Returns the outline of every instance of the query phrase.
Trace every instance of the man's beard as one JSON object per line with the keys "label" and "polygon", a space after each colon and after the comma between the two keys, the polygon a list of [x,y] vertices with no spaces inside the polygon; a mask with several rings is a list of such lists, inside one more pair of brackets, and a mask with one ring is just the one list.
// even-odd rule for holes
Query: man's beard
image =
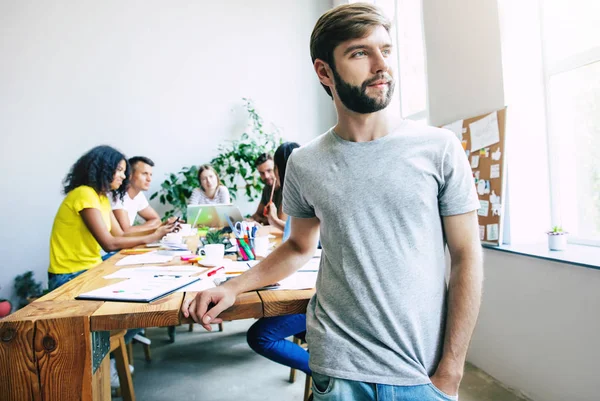
{"label": "man's beard", "polygon": [[[360,87],[351,84],[345,81],[337,72],[335,68],[332,68],[334,79],[336,86],[336,91],[341,101],[346,108],[357,113],[364,114],[373,113],[381,110],[387,107],[391,100],[394,90],[395,82],[389,74],[380,74],[373,78],[365,81]],[[379,80],[384,80],[388,81],[388,90],[383,100],[378,100],[370,97],[366,94],[367,86]]]}

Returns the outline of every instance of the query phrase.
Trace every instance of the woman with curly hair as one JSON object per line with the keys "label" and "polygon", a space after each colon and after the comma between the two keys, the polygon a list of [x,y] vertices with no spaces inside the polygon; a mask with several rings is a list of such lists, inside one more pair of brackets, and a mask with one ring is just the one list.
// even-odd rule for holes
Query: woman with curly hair
{"label": "woman with curly hair", "polygon": [[97,146],[79,158],[64,180],[64,192],[66,196],[60,206],[54,220],[50,241],[50,262],[48,273],[50,291],[56,288],[102,262],[100,253],[101,249],[108,252],[158,241],[166,234],[175,228],[175,224],[167,224],[160,227],[152,234],[136,237],[125,237],[112,211],[108,195],[121,200],[126,191],[130,169],[125,157],[121,152],[109,146]]}

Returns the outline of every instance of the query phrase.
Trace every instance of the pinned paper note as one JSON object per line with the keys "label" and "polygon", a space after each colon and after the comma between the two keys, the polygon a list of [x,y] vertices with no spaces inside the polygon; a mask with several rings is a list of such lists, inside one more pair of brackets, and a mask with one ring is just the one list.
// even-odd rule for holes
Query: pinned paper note
{"label": "pinned paper note", "polygon": [[498,143],[500,140],[497,112],[493,112],[481,119],[470,124],[469,124],[471,144],[471,151],[478,150],[489,146]]}
{"label": "pinned paper note", "polygon": [[478,211],[478,215],[481,216],[487,217],[489,214],[489,202],[484,200],[480,200],[480,208]]}
{"label": "pinned paper note", "polygon": [[477,181],[477,191],[479,195],[483,195],[491,193],[490,192],[490,181],[481,179]]}
{"label": "pinned paper note", "polygon": [[467,133],[467,129],[465,126],[463,129],[462,127],[462,132],[463,134]]}
{"label": "pinned paper note", "polygon": [[501,202],[501,200],[500,196],[497,196],[495,192],[495,191],[492,190],[490,196],[490,201],[492,204],[496,204]]}
{"label": "pinned paper note", "polygon": [[499,238],[499,233],[498,224],[488,224],[487,227],[487,240],[490,241],[497,241]]}
{"label": "pinned paper note", "polygon": [[467,150],[467,144],[468,144],[466,140],[462,140],[461,142],[463,149],[463,150]]}
{"label": "pinned paper note", "polygon": [[477,155],[473,155],[471,159],[471,168],[477,168],[479,165],[479,156]]}
{"label": "pinned paper note", "polygon": [[493,164],[495,165],[491,165],[490,177],[491,179],[500,177],[500,165],[498,164]]}
{"label": "pinned paper note", "polygon": [[489,148],[483,148],[485,149],[480,149],[479,154],[479,156],[485,158],[489,157]]}
{"label": "pinned paper note", "polygon": [[462,129],[463,124],[463,120],[459,120],[452,123],[443,126],[442,128],[447,129],[453,132],[458,138],[461,142],[463,139],[463,133]]}
{"label": "pinned paper note", "polygon": [[469,150],[465,150],[466,157],[469,158],[470,154],[470,151]]}
{"label": "pinned paper note", "polygon": [[481,241],[485,240],[485,226],[481,226],[480,224],[479,229],[479,235]]}
{"label": "pinned paper note", "polygon": [[496,161],[500,160],[501,156],[501,152],[499,146],[492,154],[492,160]]}
{"label": "pinned paper note", "polygon": [[492,216],[500,216],[501,212],[501,204],[499,203],[493,203],[492,206]]}

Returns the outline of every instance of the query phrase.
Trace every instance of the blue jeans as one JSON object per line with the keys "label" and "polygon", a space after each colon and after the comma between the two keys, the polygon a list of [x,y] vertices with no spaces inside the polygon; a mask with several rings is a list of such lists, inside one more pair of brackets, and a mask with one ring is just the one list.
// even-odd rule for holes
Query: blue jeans
{"label": "blue jeans", "polygon": [[247,342],[252,349],[259,354],[273,361],[302,371],[309,375],[311,371],[308,365],[309,355],[305,349],[294,343],[284,338],[294,335],[304,340],[306,332],[306,318],[305,314],[294,314],[260,319],[251,326],[247,334]]}
{"label": "blue jeans", "polygon": [[87,271],[88,270],[83,270],[78,272],[65,274],[56,274],[48,272],[48,287],[50,291],[52,291],[57,288],[68,282]]}
{"label": "blue jeans", "polygon": [[314,401],[456,401],[459,397],[446,395],[430,383],[421,385],[403,386],[386,385],[361,382],[336,378],[313,372],[313,387]]}

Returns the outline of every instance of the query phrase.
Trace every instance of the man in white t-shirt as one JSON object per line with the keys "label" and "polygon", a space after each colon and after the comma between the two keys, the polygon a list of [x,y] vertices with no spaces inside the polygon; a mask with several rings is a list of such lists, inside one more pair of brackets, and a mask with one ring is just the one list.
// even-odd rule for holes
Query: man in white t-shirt
{"label": "man in white t-shirt", "polygon": [[[156,229],[162,224],[159,215],[149,204],[143,192],[149,189],[152,179],[152,168],[155,164],[151,159],[141,156],[136,156],[129,159],[132,172],[128,189],[122,201],[111,199],[111,204],[114,214],[122,229],[126,233],[137,233]],[[145,221],[143,224],[135,226],[133,224],[137,215],[141,216]]]}

